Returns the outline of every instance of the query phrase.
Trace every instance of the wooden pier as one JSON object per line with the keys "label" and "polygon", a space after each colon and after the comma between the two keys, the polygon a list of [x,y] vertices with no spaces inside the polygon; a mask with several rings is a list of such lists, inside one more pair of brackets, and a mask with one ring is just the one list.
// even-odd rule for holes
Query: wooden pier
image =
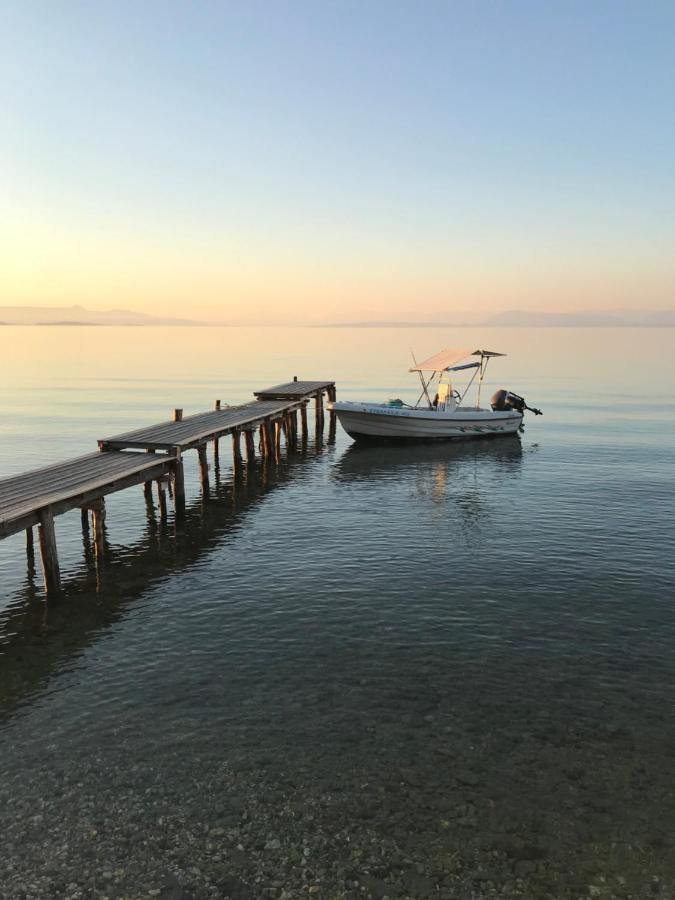
{"label": "wooden pier", "polygon": [[[242,437],[247,466],[256,464],[256,435],[258,439],[258,455],[264,461],[278,462],[282,437],[290,451],[308,440],[307,405],[313,398],[315,406],[315,433],[318,441],[324,430],[323,395],[335,400],[335,383],[328,381],[294,381],[255,392],[256,401],[236,406],[224,406],[217,400],[213,410],[184,417],[182,409],[176,409],[171,420],[100,439],[98,452],[0,480],[0,539],[21,531],[26,532],[26,551],[31,562],[35,554],[33,528],[37,525],[45,588],[48,596],[61,592],[61,579],[54,527],[54,517],[76,508],[82,509],[82,527],[88,535],[91,520],[97,559],[105,554],[105,496],[135,485],[143,484],[147,503],[152,501],[152,483],[156,483],[161,518],[167,515],[166,488],[171,486],[176,518],[180,519],[185,509],[185,490],[182,456],[187,450],[194,449],[198,452],[201,489],[206,497],[209,491],[207,444],[213,443],[214,463],[219,466],[219,440],[229,435],[232,441],[232,460],[235,478],[243,468]],[[298,431],[298,412],[302,423]]]}

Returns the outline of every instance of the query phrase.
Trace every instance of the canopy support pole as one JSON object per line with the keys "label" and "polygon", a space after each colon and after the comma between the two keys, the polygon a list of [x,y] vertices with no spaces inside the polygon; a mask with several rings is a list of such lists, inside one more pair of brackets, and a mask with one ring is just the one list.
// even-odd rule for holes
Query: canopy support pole
{"label": "canopy support pole", "polygon": [[480,407],[480,397],[482,384],[486,369],[490,358],[485,356],[481,354],[480,369],[479,368],[480,375],[478,383],[476,408],[479,409]]}
{"label": "canopy support pole", "polygon": [[428,381],[426,383],[422,372],[418,370],[419,375],[422,388],[422,392],[416,404],[416,408],[418,406],[423,396],[426,396],[427,402],[430,409],[432,409],[433,405],[428,392],[428,388],[435,376],[437,372],[433,372]]}

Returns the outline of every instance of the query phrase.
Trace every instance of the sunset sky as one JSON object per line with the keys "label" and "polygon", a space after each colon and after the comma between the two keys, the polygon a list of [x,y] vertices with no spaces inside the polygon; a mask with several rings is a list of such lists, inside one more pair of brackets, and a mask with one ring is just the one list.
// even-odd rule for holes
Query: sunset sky
{"label": "sunset sky", "polygon": [[675,307],[675,6],[674,2],[363,2],[65,2],[5,2],[0,12],[0,305],[84,305],[92,309],[122,307],[156,314],[239,322],[433,318],[517,308],[563,311]]}

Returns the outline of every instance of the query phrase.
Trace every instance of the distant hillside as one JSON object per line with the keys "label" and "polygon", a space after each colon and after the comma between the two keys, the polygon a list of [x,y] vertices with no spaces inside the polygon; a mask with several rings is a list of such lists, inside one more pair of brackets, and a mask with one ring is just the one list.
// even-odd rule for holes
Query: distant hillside
{"label": "distant hillside", "polygon": [[675,327],[675,310],[670,310],[668,311],[661,311],[645,314],[640,324],[652,327]]}
{"label": "distant hillside", "polygon": [[675,327],[675,311],[634,311],[636,310],[585,313],[551,313],[521,310],[509,310],[484,319],[470,318],[465,314],[458,315],[456,319],[429,321],[399,321],[393,320],[332,322],[313,326],[321,328],[433,328],[494,327],[548,327],[565,328],[588,327]]}
{"label": "distant hillside", "polygon": [[635,310],[582,313],[553,313],[517,310],[511,310],[489,317],[481,325],[493,327],[668,327],[675,326],[675,311],[639,311]]}
{"label": "distant hillside", "polygon": [[549,313],[517,310],[509,310],[486,319],[482,324],[487,326],[508,327],[581,327],[604,326],[620,326],[626,324],[619,316],[612,314],[595,313],[589,314]]}
{"label": "distant hillside", "polygon": [[12,306],[0,307],[0,316],[1,324],[10,325],[118,325],[150,326],[154,325],[181,326],[195,326],[205,324],[194,320],[163,317],[158,317],[132,311],[116,309],[104,311],[92,311],[78,305],[66,307],[24,307]]}
{"label": "distant hillside", "polygon": [[322,323],[315,323],[310,327],[323,328],[360,328],[364,329],[375,328],[438,328],[463,327],[468,323],[462,322],[434,321],[392,321],[382,320],[380,321],[361,321]]}

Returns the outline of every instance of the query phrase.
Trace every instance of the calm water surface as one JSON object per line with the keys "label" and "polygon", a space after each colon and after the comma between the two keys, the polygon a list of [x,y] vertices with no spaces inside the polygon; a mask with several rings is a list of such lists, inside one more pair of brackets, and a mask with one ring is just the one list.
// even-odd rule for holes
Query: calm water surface
{"label": "calm water surface", "polygon": [[27,568],[21,535],[0,543],[0,895],[4,897],[355,897],[675,897],[675,550],[673,465],[675,461],[675,331],[614,330],[435,332],[423,330],[3,328],[3,406],[0,465],[3,476],[93,449],[97,437],[165,418],[176,405],[192,411],[250,399],[251,390],[289,378],[336,378],[339,398],[416,399],[415,384],[406,373],[411,342],[419,359],[445,346],[487,345],[510,355],[493,365],[487,395],[500,386],[513,389],[544,410],[520,438],[452,445],[356,448],[344,433],[232,483],[227,451],[211,477],[211,500],[200,500],[194,459],[188,456],[189,513],[182,527],[148,518],[140,487],[109,498],[109,559],[98,576],[82,543],[78,513],[60,517],[57,528],[66,592],[61,602],[45,605],[40,575]]}

